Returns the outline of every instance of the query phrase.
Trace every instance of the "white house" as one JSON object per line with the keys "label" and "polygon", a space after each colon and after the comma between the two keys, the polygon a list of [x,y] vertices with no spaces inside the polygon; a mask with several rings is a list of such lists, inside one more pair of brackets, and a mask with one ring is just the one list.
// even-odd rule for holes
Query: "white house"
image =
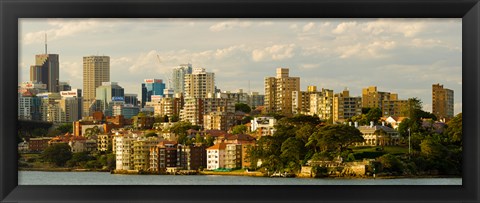
{"label": "white house", "polygon": [[207,155],[207,170],[214,170],[220,168],[224,168],[226,167],[225,162],[226,150],[226,144],[224,143],[218,143],[206,149]]}

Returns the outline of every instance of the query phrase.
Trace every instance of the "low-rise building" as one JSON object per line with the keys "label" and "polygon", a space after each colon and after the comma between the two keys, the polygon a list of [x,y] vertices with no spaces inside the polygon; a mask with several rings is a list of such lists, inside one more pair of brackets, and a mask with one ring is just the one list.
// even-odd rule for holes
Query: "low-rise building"
{"label": "low-rise building", "polygon": [[[382,125],[373,125],[373,121],[370,126],[359,126],[358,129],[362,134],[363,137],[365,141],[363,143],[359,143],[356,145],[377,146],[387,146],[396,145],[399,143],[400,137],[399,133],[395,130],[389,127]],[[382,131],[384,132],[379,132]]]}
{"label": "low-rise building", "polygon": [[251,120],[251,132],[257,132],[256,134],[260,136],[270,136],[274,134],[275,130],[276,119],[272,117],[255,117],[254,120]]}
{"label": "low-rise building", "polygon": [[41,137],[39,138],[30,138],[29,142],[28,143],[28,147],[31,152],[41,152],[45,150],[48,146],[49,141],[54,137]]}
{"label": "low-rise building", "polygon": [[207,170],[214,170],[220,168],[226,168],[225,161],[225,154],[226,144],[224,143],[218,143],[208,148],[207,149]]}

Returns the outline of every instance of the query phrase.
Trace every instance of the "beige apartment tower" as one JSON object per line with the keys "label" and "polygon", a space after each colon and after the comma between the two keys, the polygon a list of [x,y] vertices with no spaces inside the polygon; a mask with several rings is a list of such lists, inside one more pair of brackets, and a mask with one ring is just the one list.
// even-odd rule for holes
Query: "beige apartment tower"
{"label": "beige apartment tower", "polygon": [[210,93],[212,94],[216,92],[215,91],[214,77],[214,73],[210,72],[205,72],[207,71],[203,68],[194,68],[191,74],[186,74],[184,83],[185,87],[185,96],[187,97],[198,98],[206,98],[209,92]]}
{"label": "beige apartment tower", "polygon": [[361,115],[362,111],[362,98],[360,97],[351,97],[349,94],[349,90],[345,89],[340,93],[334,94],[333,107],[333,122],[342,122],[347,121],[345,120],[354,116]]}
{"label": "beige apartment tower", "polygon": [[382,112],[382,116],[386,117],[391,116],[406,116],[404,112],[405,107],[408,103],[408,100],[401,100],[398,98],[398,94],[389,92],[382,92],[378,91],[376,86],[370,86],[362,89],[362,107],[379,108]]}
{"label": "beige apartment tower", "polygon": [[432,87],[432,113],[439,119],[449,119],[453,117],[454,115],[454,91],[449,89],[444,88],[443,85],[437,84],[433,84]]}
{"label": "beige apartment tower", "polygon": [[265,88],[265,108],[266,112],[271,113],[277,113],[282,114],[286,116],[292,116],[292,92],[295,91],[300,92],[300,77],[289,77],[289,68],[277,68],[276,71],[277,74],[276,77],[266,77],[264,86]]}
{"label": "beige apartment tower", "polygon": [[92,115],[95,102],[96,94],[96,88],[102,85],[102,82],[110,82],[110,56],[84,56],[83,59],[83,95],[84,99],[83,108],[83,116],[88,116]]}

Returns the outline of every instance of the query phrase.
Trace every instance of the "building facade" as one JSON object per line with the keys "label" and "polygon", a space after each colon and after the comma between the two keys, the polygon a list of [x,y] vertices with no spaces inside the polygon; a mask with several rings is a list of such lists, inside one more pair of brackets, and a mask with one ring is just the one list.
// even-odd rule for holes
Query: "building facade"
{"label": "building facade", "polygon": [[346,88],[343,92],[335,94],[334,96],[333,105],[333,122],[344,122],[345,120],[354,116],[361,115],[362,113],[362,98],[360,97],[351,97],[348,90]]}
{"label": "building facade", "polygon": [[202,98],[206,98],[209,93],[213,94],[214,92],[215,94],[215,88],[214,73],[210,72],[205,72],[207,71],[203,68],[194,68],[191,74],[185,74],[185,97]]}
{"label": "building facade", "polygon": [[110,110],[113,105],[112,102],[124,102],[124,88],[120,86],[119,86],[117,82],[103,82],[102,85],[96,88],[96,110],[100,111],[104,113],[104,115],[111,116],[112,112]]}
{"label": "building facade", "polygon": [[59,92],[59,54],[50,54],[44,53],[46,54],[40,54],[35,56],[35,65],[30,66],[30,81],[34,81],[39,82],[46,84],[48,92]]}
{"label": "building facade", "polygon": [[454,91],[449,89],[444,88],[443,85],[437,84],[433,84],[432,87],[432,113],[439,119],[448,119],[453,118],[454,114]]}
{"label": "building facade", "polygon": [[289,68],[277,68],[276,71],[277,74],[276,77],[266,77],[264,86],[265,88],[265,102],[264,102],[266,113],[277,113],[282,114],[288,116],[292,115],[292,91],[300,91],[300,77],[289,77]]}
{"label": "building facade", "polygon": [[142,107],[144,107],[146,103],[152,101],[152,96],[154,95],[158,96],[162,96],[164,95],[165,83],[160,79],[145,79],[143,84],[142,82],[142,99],[141,97]]}
{"label": "building facade", "polygon": [[185,75],[190,74],[192,74],[192,64],[182,64],[173,70],[172,77],[173,89],[174,93],[182,93],[182,95],[185,91]]}
{"label": "building facade", "polygon": [[91,108],[95,106],[96,100],[96,88],[102,85],[102,82],[110,82],[110,56],[84,56],[83,59],[83,95],[84,99],[83,110],[83,116],[91,116],[95,109]]}

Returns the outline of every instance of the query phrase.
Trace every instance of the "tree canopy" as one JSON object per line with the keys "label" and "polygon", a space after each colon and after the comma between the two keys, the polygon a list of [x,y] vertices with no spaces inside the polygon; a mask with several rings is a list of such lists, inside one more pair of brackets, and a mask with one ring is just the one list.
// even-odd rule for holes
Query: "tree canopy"
{"label": "tree canopy", "polygon": [[49,146],[43,151],[42,156],[43,160],[49,162],[53,163],[58,166],[64,166],[66,162],[72,158],[72,154],[71,149],[69,145],[65,143],[57,143],[59,144],[54,144],[50,146]]}
{"label": "tree canopy", "polygon": [[245,113],[250,113],[251,111],[251,107],[248,105],[244,103],[239,103],[235,104],[235,111],[241,111]]}

